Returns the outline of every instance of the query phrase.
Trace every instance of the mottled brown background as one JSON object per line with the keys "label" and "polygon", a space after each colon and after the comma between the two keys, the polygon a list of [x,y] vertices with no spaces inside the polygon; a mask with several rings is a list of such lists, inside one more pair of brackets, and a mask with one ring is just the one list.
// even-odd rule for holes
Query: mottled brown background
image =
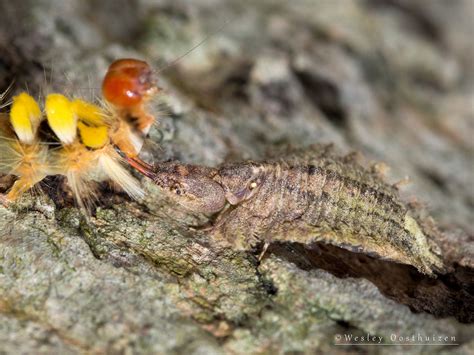
{"label": "mottled brown background", "polygon": [[[205,234],[193,232],[186,226],[206,221],[169,203],[151,184],[142,181],[149,192],[147,200],[136,204],[104,187],[102,202],[91,222],[85,223],[70,202],[60,179],[49,178],[40,197],[27,197],[11,209],[0,208],[0,352],[113,353],[195,353],[346,352],[384,353],[430,351],[465,354],[473,352],[473,302],[474,110],[473,29],[474,1],[438,1],[332,1],[328,0],[216,1],[124,1],[12,1],[0,0],[0,89],[4,89],[14,80],[14,92],[27,89],[38,96],[55,90],[90,99],[99,95],[100,80],[111,60],[127,56],[143,58],[159,69],[213,33],[203,45],[160,74],[160,84],[164,89],[154,107],[160,118],[142,155],[149,160],[175,159],[212,166],[229,159],[258,158],[283,147],[333,142],[341,153],[360,151],[368,162],[381,160],[391,167],[388,180],[394,182],[408,176],[413,182],[401,192],[407,201],[415,199],[426,206],[444,233],[439,240],[451,272],[435,280],[424,277],[410,267],[392,264],[327,246],[273,245],[260,266],[252,254],[217,250]],[[369,332],[389,339],[391,333],[455,335],[459,347],[334,347],[334,334]]]}

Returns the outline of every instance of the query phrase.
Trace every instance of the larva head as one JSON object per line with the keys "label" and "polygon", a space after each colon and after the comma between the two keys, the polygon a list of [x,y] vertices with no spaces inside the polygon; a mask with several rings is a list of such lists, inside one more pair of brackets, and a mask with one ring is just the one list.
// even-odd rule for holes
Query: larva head
{"label": "larva head", "polygon": [[102,93],[106,100],[113,105],[119,108],[131,108],[140,104],[157,90],[151,67],[146,62],[135,59],[119,59],[111,64],[104,78],[102,86]]}
{"label": "larva head", "polygon": [[132,166],[146,176],[152,179],[154,183],[165,191],[167,191],[173,200],[192,211],[209,214],[215,213],[223,209],[226,201],[223,189],[212,177],[216,173],[215,169],[203,167],[188,165],[173,161],[161,163],[154,167],[134,158],[125,158]]}
{"label": "larva head", "polygon": [[259,189],[264,181],[265,175],[265,169],[260,165],[250,162],[246,163],[232,164],[225,165],[220,168],[218,174],[219,183],[224,188],[225,196],[229,203],[235,205],[245,200],[252,198]]}
{"label": "larva head", "polygon": [[53,131],[62,143],[69,144],[73,143],[76,137],[77,121],[77,116],[74,111],[70,100],[61,94],[50,94],[46,97],[45,106],[46,116],[49,125]]}
{"label": "larva head", "polygon": [[35,99],[26,93],[21,93],[13,98],[13,100],[10,112],[10,121],[15,132],[21,142],[28,144],[32,144],[35,139],[37,129],[41,121],[42,117],[41,111],[38,104]]}

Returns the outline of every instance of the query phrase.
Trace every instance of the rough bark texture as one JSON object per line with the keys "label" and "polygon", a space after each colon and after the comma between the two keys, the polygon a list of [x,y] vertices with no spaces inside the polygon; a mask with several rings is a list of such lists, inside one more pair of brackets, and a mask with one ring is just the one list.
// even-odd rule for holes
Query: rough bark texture
{"label": "rough bark texture", "polygon": [[[389,179],[394,182],[408,175],[413,183],[402,192],[406,201],[415,197],[428,209],[441,230],[436,235],[450,272],[435,279],[423,276],[412,267],[391,263],[326,245],[273,244],[260,264],[255,254],[217,248],[206,234],[188,227],[206,222],[206,216],[193,215],[166,200],[152,184],[142,180],[148,192],[146,200],[136,204],[104,184],[98,209],[90,221],[84,221],[58,177],[47,178],[38,196],[26,197],[9,209],[0,206],[0,353],[131,353],[219,353],[322,352],[412,353],[433,352],[472,354],[474,253],[472,220],[474,203],[473,172],[473,1],[447,1],[283,1],[124,1],[0,1],[0,88],[4,89],[15,79],[14,92],[27,88],[36,95],[55,90],[90,99],[99,94],[100,80],[112,59],[129,56],[143,58],[159,69],[214,31],[224,26],[200,47],[160,74],[163,92],[155,106],[159,121],[142,156],[156,161],[174,158],[198,164],[215,165],[227,160],[257,158],[283,147],[333,142],[340,152],[361,151],[367,161],[384,161],[391,169]],[[420,334],[454,336],[459,346],[334,346],[336,334],[369,334],[380,336],[389,344],[392,333],[405,337]],[[4,190],[10,182],[4,178],[0,187]]]}

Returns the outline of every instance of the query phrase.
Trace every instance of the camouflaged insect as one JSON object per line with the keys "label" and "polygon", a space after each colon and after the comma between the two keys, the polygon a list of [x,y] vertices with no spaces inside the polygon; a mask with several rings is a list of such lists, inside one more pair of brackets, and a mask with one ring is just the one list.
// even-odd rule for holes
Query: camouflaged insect
{"label": "camouflaged insect", "polygon": [[307,243],[321,241],[352,250],[401,263],[412,265],[425,274],[433,275],[433,271],[443,269],[443,263],[433,251],[438,247],[429,239],[415,219],[411,209],[401,202],[395,187],[384,182],[379,174],[372,170],[365,169],[349,156],[342,158],[333,154],[329,146],[314,146],[309,149],[288,154],[284,157],[259,162],[251,161],[224,164],[216,168],[182,164],[176,161],[161,163],[153,167],[135,159],[129,159],[130,164],[154,181],[156,185],[169,192],[174,200],[193,211],[211,214],[219,213],[211,231],[214,239],[223,244],[247,251],[259,242],[284,241]]}

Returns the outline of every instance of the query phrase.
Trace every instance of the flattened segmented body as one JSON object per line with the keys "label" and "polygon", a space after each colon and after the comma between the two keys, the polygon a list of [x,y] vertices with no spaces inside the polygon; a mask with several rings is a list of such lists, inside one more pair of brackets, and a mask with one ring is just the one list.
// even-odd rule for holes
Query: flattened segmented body
{"label": "flattened segmented body", "polygon": [[[182,205],[194,211],[218,214],[211,232],[216,242],[239,249],[248,250],[259,242],[286,241],[307,244],[317,241],[321,241],[352,250],[414,266],[423,273],[433,275],[433,271],[443,269],[443,262],[432,252],[430,242],[415,219],[411,215],[411,211],[400,201],[396,189],[386,183],[376,174],[345,158],[337,158],[325,147],[321,146],[292,154],[287,157],[259,162],[251,161],[224,164],[216,168],[185,165],[178,162],[165,162],[156,167],[149,166],[136,159],[128,160],[135,168],[147,176]],[[224,208],[226,201],[230,206]]]}
{"label": "flattened segmented body", "polygon": [[[349,163],[326,152],[319,150],[312,154],[305,152],[299,155],[254,164],[257,173],[246,181],[241,181],[242,187],[250,186],[249,180],[258,185],[249,198],[243,199],[230,214],[224,212],[215,228],[215,234],[245,248],[247,243],[253,244],[260,240],[276,240],[309,243],[316,241],[322,241],[402,263],[413,265],[426,274],[432,274],[432,270],[442,268],[442,263],[438,257],[432,253],[426,237],[408,209],[399,198],[396,189],[383,181],[373,173],[355,163]],[[245,176],[239,172],[239,163],[224,168],[233,172],[237,176]],[[221,177],[220,183],[226,187],[227,179]],[[227,172],[221,176],[232,176]],[[236,185],[234,176],[231,184]]]}

